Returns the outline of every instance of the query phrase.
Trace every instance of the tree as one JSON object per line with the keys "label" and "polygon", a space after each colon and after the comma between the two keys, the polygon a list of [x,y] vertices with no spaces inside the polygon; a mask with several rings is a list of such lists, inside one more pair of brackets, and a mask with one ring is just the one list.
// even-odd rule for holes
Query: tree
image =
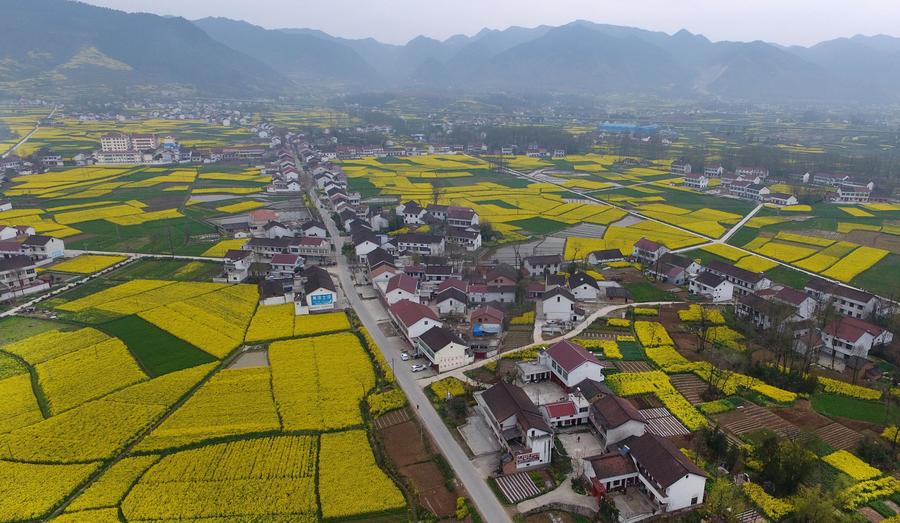
{"label": "tree", "polygon": [[711,521],[721,523],[736,523],[740,520],[740,516],[747,508],[747,503],[745,498],[741,492],[731,480],[721,478],[713,481],[712,485],[705,497],[702,512]]}
{"label": "tree", "polygon": [[608,523],[618,523],[620,512],[614,503],[608,496],[604,496],[599,503],[598,518],[601,521]]}
{"label": "tree", "polygon": [[824,491],[820,485],[809,486],[804,484],[800,489],[797,495],[790,500],[794,506],[794,511],[786,517],[784,521],[795,523],[835,523],[847,521],[846,517],[840,513],[836,504],[836,497],[831,493]]}
{"label": "tree", "polygon": [[778,436],[773,433],[768,433],[756,449],[756,456],[762,464],[761,477],[772,486],[773,493],[779,497],[793,494],[799,486],[811,473],[817,456],[793,440],[779,440]]}

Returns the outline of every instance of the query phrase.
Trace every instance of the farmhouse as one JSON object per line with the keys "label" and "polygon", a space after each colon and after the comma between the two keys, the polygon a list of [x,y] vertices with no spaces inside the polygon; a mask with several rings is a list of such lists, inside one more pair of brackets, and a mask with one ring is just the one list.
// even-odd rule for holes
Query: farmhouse
{"label": "farmhouse", "polygon": [[749,166],[742,166],[735,169],[735,175],[739,177],[749,178],[753,179],[758,177],[763,179],[769,177],[769,170],[763,167]]}
{"label": "farmhouse", "polygon": [[475,393],[475,400],[493,434],[506,453],[500,459],[505,474],[540,467],[551,463],[552,452],[553,430],[545,420],[540,410],[522,389],[503,380],[484,391]]}
{"label": "farmhouse", "polygon": [[829,355],[833,353],[843,361],[855,357],[866,358],[873,347],[890,343],[893,339],[893,333],[881,327],[859,319],[850,317],[843,317],[830,322],[822,331],[823,353]]}
{"label": "farmhouse", "polygon": [[772,204],[782,206],[795,205],[798,203],[798,199],[793,195],[785,193],[775,192],[771,192],[765,197],[765,201]]}
{"label": "farmhouse", "polygon": [[231,249],[226,252],[225,257],[225,275],[229,283],[239,283],[245,281],[249,275],[249,269],[253,262],[253,252],[245,250],[237,250]]}
{"label": "farmhouse", "polygon": [[276,254],[269,263],[271,267],[270,276],[275,279],[288,278],[293,279],[298,272],[303,268],[304,260],[301,256],[294,254]]}
{"label": "farmhouse", "polygon": [[632,252],[632,258],[636,261],[648,266],[653,265],[659,260],[661,256],[670,250],[660,243],[649,240],[645,238],[642,238],[634,244]]}
{"label": "farmhouse", "polygon": [[554,274],[559,272],[563,262],[561,254],[555,254],[553,255],[531,256],[524,258],[524,270],[532,277],[542,277],[546,274]]}
{"label": "farmhouse", "polygon": [[484,305],[472,311],[469,318],[475,335],[480,336],[486,334],[497,334],[501,332],[504,319],[504,315],[503,311],[488,305]]}
{"label": "farmhouse", "polygon": [[397,327],[410,343],[415,347],[415,339],[432,327],[442,325],[433,311],[425,305],[407,300],[402,300],[389,307],[388,312]]}
{"label": "farmhouse", "polygon": [[545,418],[553,428],[568,427],[580,425],[588,423],[589,416],[590,404],[581,394],[568,394],[566,399],[559,401],[541,405],[541,410]]}
{"label": "farmhouse", "polygon": [[605,250],[599,250],[591,252],[588,256],[588,264],[595,265],[616,261],[621,261],[626,259],[619,249],[607,249]]}
{"label": "farmhouse", "polygon": [[760,290],[771,286],[771,281],[765,277],[764,273],[756,273],[733,266],[718,260],[712,260],[704,271],[723,277],[734,285],[734,294],[740,296]]}
{"label": "farmhouse", "polygon": [[569,290],[563,287],[556,287],[544,293],[541,299],[543,317],[546,321],[573,322],[577,321],[583,316],[583,312],[575,307],[575,298]]}
{"label": "farmhouse", "polygon": [[405,274],[397,274],[387,281],[387,283],[384,294],[386,302],[389,306],[401,300],[408,300],[416,303],[420,303],[419,292],[419,280],[411,277]]}
{"label": "farmhouse", "polygon": [[618,447],[618,452],[584,458],[584,475],[590,484],[592,494],[600,498],[609,491],[622,490],[630,486],[637,486],[661,512],[671,512],[703,503],[707,476],[669,440],[651,433],[625,439]]}
{"label": "farmhouse", "polygon": [[407,252],[429,255],[442,255],[445,249],[445,240],[441,237],[435,235],[418,233],[406,233],[397,235],[394,240],[400,252]]}
{"label": "farmhouse", "polygon": [[878,298],[873,294],[841,285],[837,285],[819,278],[814,278],[805,285],[804,291],[821,305],[825,305],[830,301],[836,311],[842,315],[860,319],[868,318],[878,312],[879,302]]}
{"label": "farmhouse", "polygon": [[647,267],[647,274],[659,281],[670,283],[676,285],[684,285],[687,281],[689,277],[697,273],[700,269],[700,265],[690,258],[672,253],[665,253],[658,259],[656,263]]}
{"label": "farmhouse", "polygon": [[17,255],[7,258],[0,258],[0,302],[50,289],[49,284],[37,278],[35,262],[27,256]]}
{"label": "farmhouse", "polygon": [[630,437],[642,436],[646,429],[646,424],[638,411],[628,400],[611,393],[603,395],[591,404],[589,419],[596,430],[605,449]]}
{"label": "farmhouse", "polygon": [[424,355],[439,372],[445,372],[474,362],[474,356],[467,344],[447,328],[440,326],[433,326],[418,337],[415,344],[418,352]]}
{"label": "farmhouse", "polygon": [[714,165],[705,166],[703,174],[709,177],[722,177],[724,173],[724,167],[720,164],[712,164]]}
{"label": "farmhouse", "polygon": [[63,257],[65,253],[65,245],[64,240],[44,235],[31,235],[22,244],[23,252],[33,260],[38,261]]}
{"label": "farmhouse", "polygon": [[587,274],[582,271],[576,271],[569,277],[568,286],[572,294],[576,300],[585,301],[596,301],[600,294],[600,289],[596,279]]}
{"label": "farmhouse", "polygon": [[539,360],[540,364],[550,369],[551,373],[551,380],[559,384],[568,391],[573,389],[577,384],[586,379],[600,382],[604,380],[603,367],[594,355],[579,345],[568,340],[563,340],[553,345],[541,354]]}
{"label": "farmhouse", "polygon": [[334,310],[337,302],[337,294],[335,285],[329,273],[320,267],[316,266],[310,266],[303,270],[300,277],[303,281],[304,299],[310,312],[316,312]]}
{"label": "farmhouse", "polygon": [[691,188],[697,190],[706,190],[709,186],[709,178],[705,174],[697,173],[693,173],[689,174],[686,174],[683,179],[683,183],[686,187]]}
{"label": "farmhouse", "polygon": [[460,316],[465,314],[468,306],[468,296],[465,290],[466,286],[464,282],[455,279],[443,282],[438,288],[435,298],[435,303],[439,313],[442,317],[450,315]]}
{"label": "farmhouse", "polygon": [[399,205],[397,208],[397,214],[403,217],[403,224],[414,225],[425,224],[424,219],[427,213],[427,211],[420,206],[416,201],[409,201],[404,204]]}
{"label": "farmhouse", "polygon": [[696,275],[690,279],[688,289],[690,294],[696,294],[707,298],[716,303],[732,301],[734,285],[723,276],[706,271]]}
{"label": "farmhouse", "polygon": [[692,173],[692,168],[691,164],[686,162],[685,158],[680,158],[672,161],[670,173],[678,175],[684,175]]}

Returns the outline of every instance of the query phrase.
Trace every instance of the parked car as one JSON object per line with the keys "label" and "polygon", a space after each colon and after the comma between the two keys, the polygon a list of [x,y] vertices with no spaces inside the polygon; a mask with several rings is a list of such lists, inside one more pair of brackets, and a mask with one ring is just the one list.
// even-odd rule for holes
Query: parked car
{"label": "parked car", "polygon": [[410,359],[410,355],[406,352],[402,352],[400,356],[402,361],[407,361]]}
{"label": "parked car", "polygon": [[414,364],[412,365],[411,366],[411,371],[413,372],[417,372],[422,371],[426,369],[425,365],[418,364]]}

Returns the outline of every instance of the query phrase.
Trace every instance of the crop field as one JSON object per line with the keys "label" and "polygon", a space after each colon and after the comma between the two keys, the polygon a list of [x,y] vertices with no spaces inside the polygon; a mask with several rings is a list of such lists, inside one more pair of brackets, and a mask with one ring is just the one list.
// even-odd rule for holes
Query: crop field
{"label": "crop field", "polygon": [[[168,253],[201,255],[213,246],[208,240],[192,240],[191,237],[214,235],[217,229],[205,220],[210,217],[236,214],[267,205],[262,201],[245,199],[257,194],[271,179],[252,167],[219,166],[163,167],[92,166],[72,168],[40,174],[13,177],[3,196],[13,199],[15,208],[11,211],[0,212],[0,225],[24,225],[34,227],[38,233],[66,239],[67,245],[74,248],[120,252]],[[204,196],[224,195],[229,200],[207,203],[190,199],[192,194]]]}
{"label": "crop field", "polygon": [[[891,205],[871,204],[854,207],[842,207],[824,203],[806,207],[802,210],[786,212],[773,209],[764,209],[730,239],[729,243],[817,274],[884,294],[897,291],[895,279],[891,277],[900,262],[897,257],[900,250],[900,232],[895,224],[900,218],[900,211]],[[751,262],[744,256],[735,264],[749,270],[768,270],[773,263],[760,260]],[[726,258],[723,246],[716,246],[721,251],[714,253]],[[895,286],[887,291],[884,284]]]}
{"label": "crop field", "polygon": [[[260,140],[246,129],[235,127],[227,127],[199,120],[173,120],[148,118],[122,121],[109,120],[97,121],[80,121],[75,119],[54,117],[51,125],[44,125],[38,131],[17,153],[21,156],[27,156],[44,147],[49,148],[61,154],[68,159],[78,153],[91,152],[99,147],[100,137],[105,134],[114,132],[171,134],[177,137],[182,145],[189,147],[218,147],[237,144],[259,144]],[[45,109],[36,115],[17,117],[0,117],[2,121],[9,123],[18,136],[23,136],[33,128],[35,119],[48,116],[49,109]]]}
{"label": "crop field", "polygon": [[[51,321],[28,327],[25,334],[0,340],[0,488],[5,494],[0,502],[0,520],[44,519],[58,511],[62,521],[118,520],[120,512],[128,520],[193,520],[202,519],[307,521],[404,517],[406,497],[379,467],[365,430],[363,402],[384,403],[383,394],[375,394],[376,375],[369,355],[343,313],[298,317],[284,333],[287,339],[270,344],[268,351],[270,366],[228,369],[218,360],[242,342],[256,308],[257,292],[254,286],[124,278],[124,283],[98,288],[57,304],[61,314],[82,314],[91,319],[98,310],[118,317],[75,330],[61,330]],[[173,268],[150,264],[135,273],[172,272]],[[388,403],[403,406],[402,393]]]}

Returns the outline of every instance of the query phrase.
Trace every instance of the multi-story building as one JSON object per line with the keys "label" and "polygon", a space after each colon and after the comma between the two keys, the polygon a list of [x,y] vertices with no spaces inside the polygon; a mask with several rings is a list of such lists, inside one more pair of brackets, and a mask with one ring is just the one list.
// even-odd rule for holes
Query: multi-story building
{"label": "multi-story building", "polygon": [[496,439],[504,451],[500,463],[505,473],[510,473],[537,468],[548,465],[552,458],[553,429],[545,420],[541,411],[521,388],[502,380],[485,391],[475,393],[475,400],[479,410],[482,414]]}
{"label": "multi-story building", "polygon": [[27,256],[17,255],[6,258],[0,258],[0,302],[50,289],[49,284],[37,278],[35,262]]}
{"label": "multi-story building", "polygon": [[713,274],[724,277],[728,281],[734,285],[734,294],[740,296],[770,287],[772,281],[765,277],[764,273],[756,273],[742,269],[718,260],[714,260],[705,267],[704,270]]}
{"label": "multi-story building", "polygon": [[735,175],[739,177],[743,177],[752,179],[758,177],[765,180],[769,175],[769,170],[763,167],[749,166],[743,166],[735,168]]}

